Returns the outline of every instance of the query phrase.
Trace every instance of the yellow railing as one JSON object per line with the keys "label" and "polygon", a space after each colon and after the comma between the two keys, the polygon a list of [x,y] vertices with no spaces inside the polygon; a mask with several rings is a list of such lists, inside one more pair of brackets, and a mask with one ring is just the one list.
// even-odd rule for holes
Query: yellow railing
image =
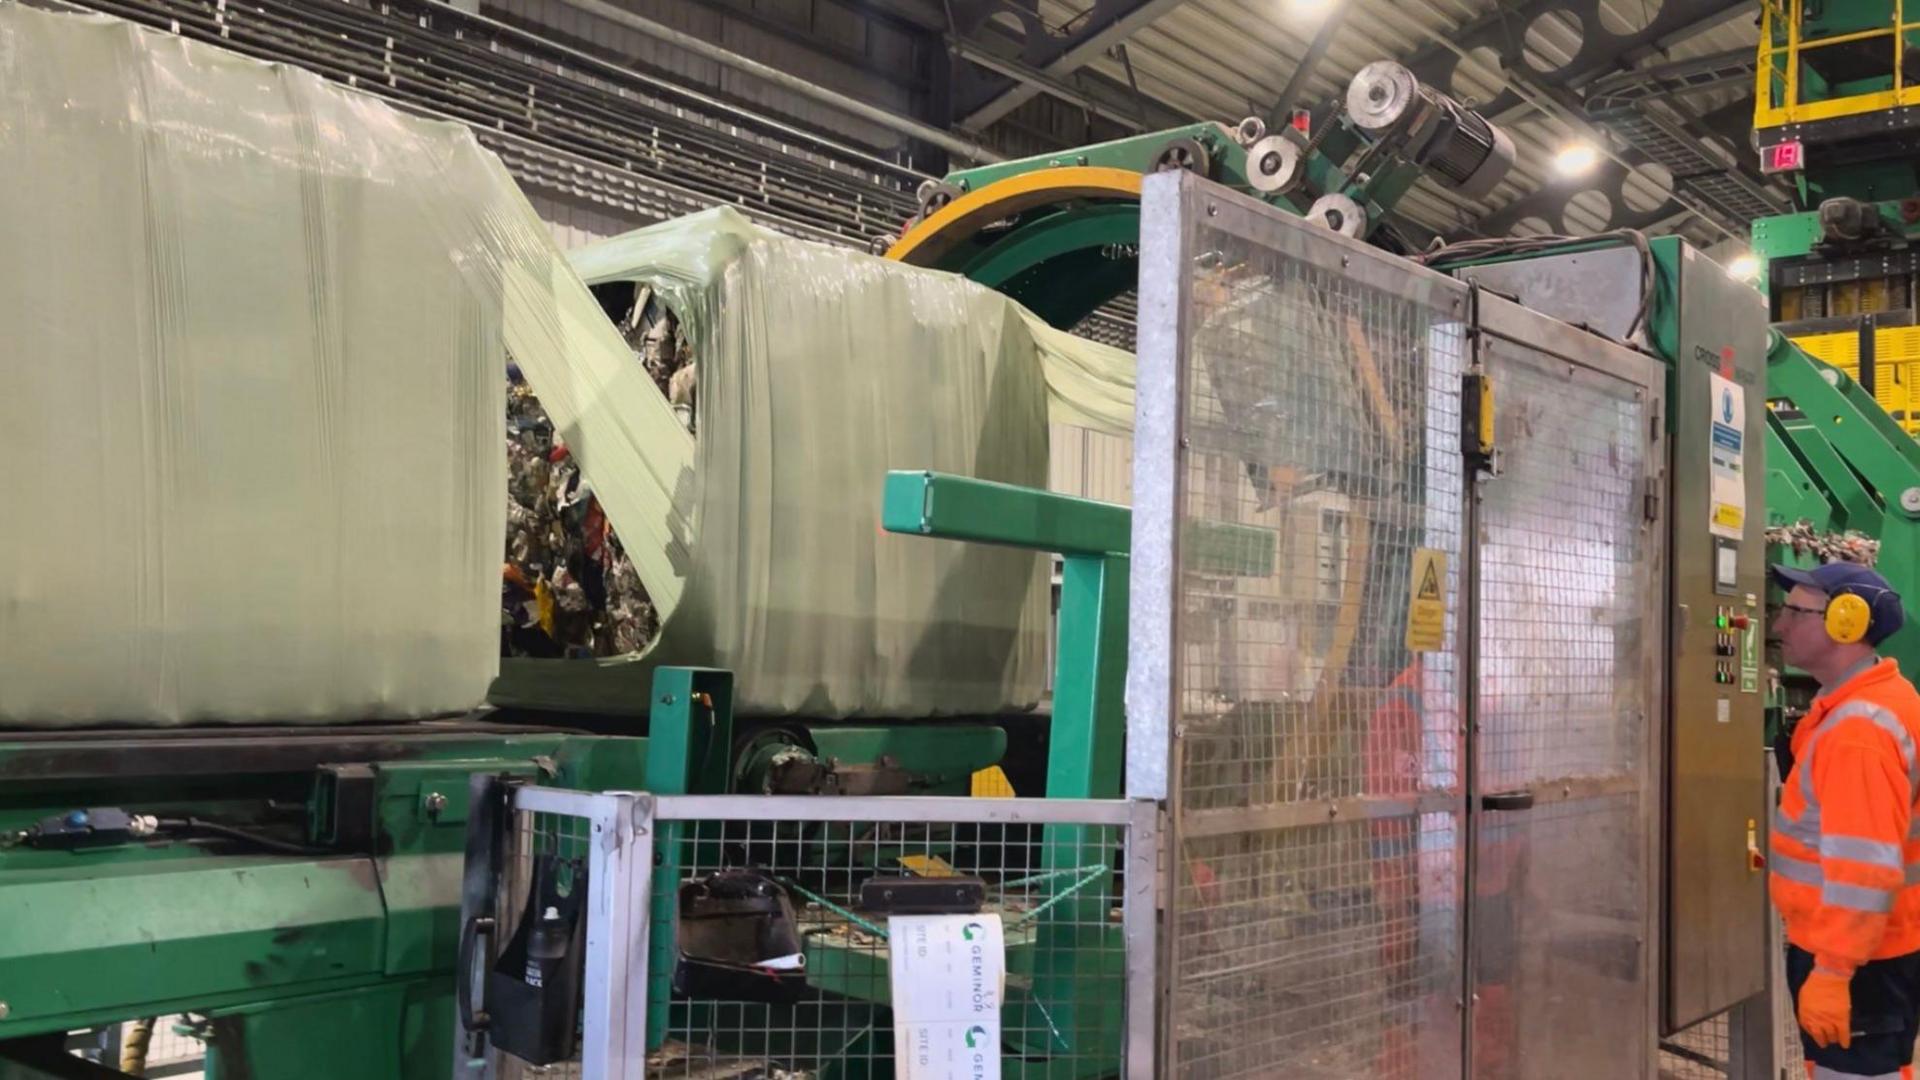
{"label": "yellow railing", "polygon": [[[1874,339],[1875,375],[1874,397],[1881,407],[1908,433],[1920,435],[1920,326],[1876,330]],[[1859,332],[1847,332],[1794,337],[1793,342],[1810,355],[1841,370],[1857,381],[1859,374]]]}
{"label": "yellow railing", "polygon": [[[1898,107],[1920,105],[1920,85],[1906,86],[1903,68],[1904,41],[1920,30],[1920,22],[1905,21],[1907,0],[1894,0],[1887,25],[1863,31],[1808,40],[1801,39],[1802,0],[1762,0],[1760,39],[1756,71],[1754,128],[1758,129],[1889,110]],[[1891,55],[1892,87],[1882,91],[1801,101],[1801,71],[1805,54],[1816,49],[1884,38]],[[1785,25],[1785,43],[1775,43],[1775,26]]]}

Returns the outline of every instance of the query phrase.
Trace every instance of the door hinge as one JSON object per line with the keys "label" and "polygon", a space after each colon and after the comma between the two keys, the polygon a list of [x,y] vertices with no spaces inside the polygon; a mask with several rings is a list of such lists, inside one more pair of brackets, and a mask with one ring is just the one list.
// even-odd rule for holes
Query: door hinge
{"label": "door hinge", "polygon": [[1660,509],[1660,495],[1658,491],[1649,491],[1645,494],[1643,508],[1645,520],[1650,523],[1658,521]]}

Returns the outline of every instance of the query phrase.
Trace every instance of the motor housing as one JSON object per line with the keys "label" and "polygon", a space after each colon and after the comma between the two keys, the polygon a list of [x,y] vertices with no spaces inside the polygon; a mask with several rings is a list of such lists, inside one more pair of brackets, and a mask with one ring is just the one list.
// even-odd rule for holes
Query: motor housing
{"label": "motor housing", "polygon": [[1511,137],[1476,111],[1447,94],[1421,82],[1407,67],[1389,59],[1365,65],[1349,84],[1346,102],[1347,117],[1359,131],[1427,170],[1438,181],[1469,199],[1485,196],[1511,170],[1516,152]]}

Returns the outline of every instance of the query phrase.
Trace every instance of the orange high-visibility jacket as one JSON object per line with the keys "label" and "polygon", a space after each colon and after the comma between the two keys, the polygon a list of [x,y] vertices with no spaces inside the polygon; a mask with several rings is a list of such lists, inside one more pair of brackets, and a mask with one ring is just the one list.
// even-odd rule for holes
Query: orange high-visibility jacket
{"label": "orange high-visibility jacket", "polygon": [[1920,952],[1920,818],[1914,814],[1920,779],[1920,696],[1889,658],[1860,669],[1818,697],[1792,737],[1793,761],[1772,823],[1770,893],[1785,921],[1789,941],[1814,954],[1817,966],[1848,976],[1863,962]]}

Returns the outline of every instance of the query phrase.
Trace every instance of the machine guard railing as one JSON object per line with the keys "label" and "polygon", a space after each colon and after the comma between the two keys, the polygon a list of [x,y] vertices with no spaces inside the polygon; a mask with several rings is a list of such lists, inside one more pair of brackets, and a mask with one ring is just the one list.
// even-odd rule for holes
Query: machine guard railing
{"label": "machine guard railing", "polygon": [[[867,878],[912,872],[931,882],[949,874],[984,884],[983,912],[1000,915],[1006,946],[1006,978],[1001,1013],[1004,1075],[1062,1077],[1153,1076],[1157,913],[1160,872],[1159,807],[1152,801],[938,797],[832,797],[589,793],[531,786],[514,790],[510,806],[534,841],[520,844],[520,864],[530,852],[560,852],[581,862],[586,886],[578,1055],[539,1074],[614,1080],[639,1077],[730,1075],[725,1069],[760,1061],[774,1068],[824,1067],[834,1075],[890,1075],[892,1059],[885,916],[863,915],[857,898]],[[673,986],[687,975],[678,941],[683,884],[705,889],[722,874],[742,872],[779,884],[792,905],[804,976],[752,1003],[690,1000]],[[479,1070],[463,1055],[464,1076],[513,1076],[521,1064],[495,1052]],[[502,900],[527,888],[526,874],[501,872]],[[503,911],[494,934],[505,941],[513,930]]]}

